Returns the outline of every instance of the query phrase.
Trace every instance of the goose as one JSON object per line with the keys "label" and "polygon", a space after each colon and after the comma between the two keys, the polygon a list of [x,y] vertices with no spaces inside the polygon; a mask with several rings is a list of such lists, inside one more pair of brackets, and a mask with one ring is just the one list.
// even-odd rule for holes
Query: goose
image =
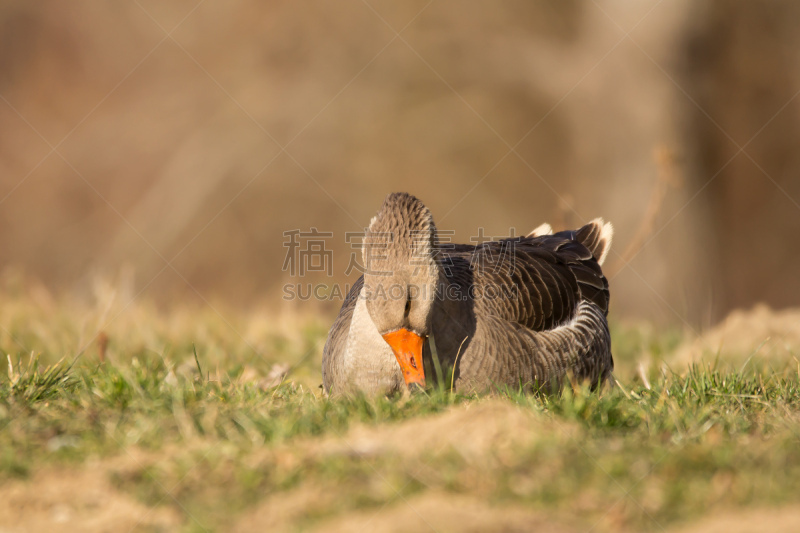
{"label": "goose", "polygon": [[598,218],[578,229],[554,233],[549,225],[543,224],[525,236],[469,245],[441,243],[431,212],[418,198],[406,193],[390,193],[371,221],[363,239],[362,256],[365,272],[349,291],[330,330],[323,351],[322,366],[323,386],[326,394],[388,395],[425,387],[428,382],[442,383],[459,391],[484,391],[502,387],[529,389],[558,387],[567,377],[590,382],[595,388],[611,377],[613,366],[608,325],[609,289],[601,267],[609,251],[613,233],[612,225]]}

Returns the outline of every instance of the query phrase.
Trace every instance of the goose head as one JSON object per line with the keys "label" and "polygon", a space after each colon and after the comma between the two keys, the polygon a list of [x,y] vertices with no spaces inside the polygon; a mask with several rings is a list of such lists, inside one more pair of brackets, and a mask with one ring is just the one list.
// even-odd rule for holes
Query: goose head
{"label": "goose head", "polygon": [[408,387],[416,386],[425,388],[425,377],[422,354],[424,342],[430,333],[432,310],[441,269],[436,259],[437,233],[430,211],[415,197],[405,193],[393,193],[388,195],[378,213],[371,221],[364,240],[363,257],[365,267],[364,286],[368,313],[377,330],[393,351]]}

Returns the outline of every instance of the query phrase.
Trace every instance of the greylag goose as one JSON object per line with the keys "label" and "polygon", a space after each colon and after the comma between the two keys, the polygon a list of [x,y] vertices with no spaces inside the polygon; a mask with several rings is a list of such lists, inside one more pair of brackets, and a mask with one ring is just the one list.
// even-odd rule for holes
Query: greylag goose
{"label": "greylag goose", "polygon": [[554,233],[546,223],[525,236],[471,245],[440,243],[431,213],[420,200],[406,193],[389,194],[376,216],[372,218],[364,238],[362,253],[366,273],[352,286],[329,333],[323,352],[322,368],[324,391],[332,395],[359,391],[368,395],[390,394],[438,380],[465,392],[504,387],[528,389],[537,386],[549,388],[560,383],[568,374],[597,386],[610,376],[613,365],[607,321],[609,289],[601,267],[611,245],[612,227],[598,218],[577,230]]}

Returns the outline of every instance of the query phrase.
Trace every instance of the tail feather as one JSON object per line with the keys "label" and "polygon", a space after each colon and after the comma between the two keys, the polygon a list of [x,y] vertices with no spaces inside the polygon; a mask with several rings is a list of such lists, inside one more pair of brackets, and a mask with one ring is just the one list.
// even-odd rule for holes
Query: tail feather
{"label": "tail feather", "polygon": [[532,230],[526,237],[537,237],[545,235],[551,235],[553,232],[552,228],[549,223],[544,223]]}
{"label": "tail feather", "polygon": [[597,218],[580,228],[575,235],[576,239],[589,250],[600,265],[604,263],[610,249],[613,236],[613,227],[611,223],[607,223],[601,218]]}

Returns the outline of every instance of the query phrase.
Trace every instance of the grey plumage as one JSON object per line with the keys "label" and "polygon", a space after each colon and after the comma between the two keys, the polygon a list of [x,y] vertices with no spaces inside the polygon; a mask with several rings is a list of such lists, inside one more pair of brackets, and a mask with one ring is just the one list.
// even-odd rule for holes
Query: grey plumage
{"label": "grey plumage", "polygon": [[[391,349],[381,336],[395,328],[404,328],[426,338],[422,356],[430,382],[442,378],[433,371],[431,343],[435,345],[441,368],[453,368],[454,385],[458,390],[484,390],[499,386],[531,388],[535,383],[546,387],[559,384],[568,373],[597,386],[610,376],[613,366],[607,321],[609,288],[600,266],[610,246],[612,227],[598,219],[577,230],[549,234],[550,226],[542,225],[528,236],[484,243],[480,246],[439,244],[431,213],[418,199],[403,192],[388,195],[377,216],[371,222],[364,249],[369,272],[354,285],[331,329],[323,353],[323,384],[327,393],[342,393],[357,390],[370,394],[392,393],[405,387],[403,375]],[[378,294],[387,287],[399,287],[396,298],[381,298]],[[374,245],[383,251],[379,254],[369,254]],[[375,268],[388,275],[371,274]]]}

